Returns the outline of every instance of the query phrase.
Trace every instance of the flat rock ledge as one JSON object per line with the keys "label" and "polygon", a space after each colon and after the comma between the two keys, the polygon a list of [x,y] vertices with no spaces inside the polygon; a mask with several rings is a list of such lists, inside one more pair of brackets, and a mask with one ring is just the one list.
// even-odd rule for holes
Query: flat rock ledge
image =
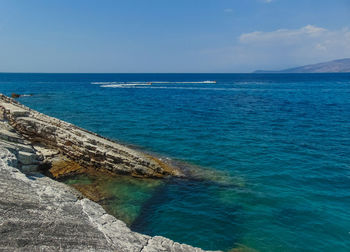
{"label": "flat rock ledge", "polygon": [[[7,122],[11,126],[26,140],[36,147],[37,151],[41,152],[43,157],[48,156],[56,151],[85,168],[103,169],[116,174],[132,175],[138,177],[154,177],[181,176],[181,172],[177,169],[168,165],[156,158],[138,151],[132,149],[74,125],[38,112],[29,108],[6,96],[0,94],[0,119]],[[34,166],[26,168],[34,170]]]}
{"label": "flat rock ledge", "polygon": [[[49,144],[55,143],[58,147],[62,143],[49,136],[49,132],[56,136],[67,134],[73,142],[83,141],[85,147],[88,141],[93,146],[105,148],[112,145],[113,158],[118,157],[123,160],[119,164],[124,169],[135,169],[138,165],[142,166],[143,173],[151,175],[155,171],[161,174],[170,174],[160,171],[155,160],[142,161],[145,157],[139,153],[90,133],[71,125],[31,110],[14,102],[3,95],[0,99],[0,108],[4,114],[0,119],[0,251],[105,251],[136,252],[167,251],[182,252],[203,251],[202,249],[178,243],[166,238],[158,236],[153,237],[137,233],[130,230],[125,223],[106,213],[104,209],[96,203],[85,198],[76,190],[41,174],[37,170],[44,160],[45,156],[56,155],[60,148],[47,149],[43,147],[35,149],[33,145],[33,139],[37,145],[47,137]],[[111,164],[111,171],[120,169]],[[37,129],[45,133],[33,134]],[[75,130],[75,134],[69,133]],[[61,130],[59,124],[63,125]],[[48,123],[49,119],[52,125]]]}

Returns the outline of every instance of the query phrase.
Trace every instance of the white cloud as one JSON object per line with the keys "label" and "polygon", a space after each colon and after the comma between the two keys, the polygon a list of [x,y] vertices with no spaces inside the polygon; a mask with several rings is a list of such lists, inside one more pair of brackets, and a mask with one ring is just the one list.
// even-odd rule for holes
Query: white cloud
{"label": "white cloud", "polygon": [[314,63],[335,59],[350,57],[350,32],[349,28],[345,28],[337,30],[331,30],[312,25],[307,25],[298,29],[280,29],[273,31],[257,31],[241,34],[238,38],[236,44],[230,47],[212,50],[205,53],[212,55],[213,59],[223,64],[229,65],[233,68],[249,69],[253,70],[257,68],[270,69],[281,69],[305,64]]}
{"label": "white cloud", "polygon": [[284,29],[280,29],[275,31],[269,32],[264,32],[258,31],[242,34],[239,38],[240,43],[253,43],[260,42],[258,43],[280,41],[294,43],[298,40],[308,38],[316,38],[321,36],[327,32],[327,30],[323,28],[317,27],[312,25],[308,25],[297,30]]}

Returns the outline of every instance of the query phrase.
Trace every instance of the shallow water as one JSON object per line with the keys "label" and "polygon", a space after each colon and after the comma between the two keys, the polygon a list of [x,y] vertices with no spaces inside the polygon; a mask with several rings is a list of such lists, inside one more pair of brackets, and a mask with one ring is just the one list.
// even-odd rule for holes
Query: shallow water
{"label": "shallow water", "polygon": [[[105,183],[107,189],[116,195],[115,214],[129,222],[133,230],[152,235],[162,235],[177,241],[208,249],[230,250],[240,244],[261,251],[350,251],[350,74],[141,74],[0,74],[0,93],[35,94],[29,97],[20,97],[19,101],[42,112],[70,122],[98,133],[174,160],[188,167],[200,167],[196,172],[199,179],[183,180],[171,180],[159,183],[123,181]],[[116,85],[148,81],[172,83],[154,83],[150,85]],[[209,81],[218,83],[188,83]]]}
{"label": "shallow water", "polygon": [[128,226],[132,225],[141,213],[143,205],[147,202],[160,187],[164,186],[165,181],[157,179],[148,179],[134,178],[127,176],[106,177],[106,175],[95,176],[82,174],[67,178],[62,180],[62,182],[73,186],[84,194],[84,192],[87,188],[89,192],[92,190],[98,190],[97,201],[96,202],[102,205],[106,209],[108,213],[113,215],[119,219],[123,220]]}

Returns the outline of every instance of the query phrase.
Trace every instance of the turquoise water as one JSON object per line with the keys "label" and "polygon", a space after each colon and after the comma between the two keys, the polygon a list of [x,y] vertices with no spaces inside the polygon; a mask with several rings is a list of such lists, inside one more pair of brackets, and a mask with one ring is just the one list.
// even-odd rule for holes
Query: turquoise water
{"label": "turquoise water", "polygon": [[[230,250],[240,244],[261,251],[350,251],[350,74],[123,74],[0,74],[0,92],[8,95],[13,92],[34,95],[19,98],[20,102],[49,115],[57,117],[106,136],[180,162],[204,170],[208,179],[172,179],[149,191],[131,226],[133,230],[152,235],[162,235],[177,241],[208,249]],[[170,82],[149,85],[124,86],[127,82],[149,82]],[[214,79],[218,83],[173,83],[178,82],[200,82]],[[135,193],[134,187],[128,191]]]}

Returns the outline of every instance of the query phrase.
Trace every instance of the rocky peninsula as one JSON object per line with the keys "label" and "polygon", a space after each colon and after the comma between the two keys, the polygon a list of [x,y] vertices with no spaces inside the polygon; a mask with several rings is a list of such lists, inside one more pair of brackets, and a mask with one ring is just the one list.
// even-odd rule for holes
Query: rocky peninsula
{"label": "rocky peninsula", "polygon": [[125,223],[106,213],[100,205],[86,198],[73,188],[42,174],[44,170],[53,178],[92,171],[110,174],[121,174],[139,177],[152,177],[160,178],[168,176],[181,176],[181,172],[156,158],[130,148],[68,123],[43,114],[31,109],[4,95],[0,95],[0,247],[0,251],[151,251],[203,251],[203,250],[175,242],[163,237],[158,236],[152,237],[131,231]]}

